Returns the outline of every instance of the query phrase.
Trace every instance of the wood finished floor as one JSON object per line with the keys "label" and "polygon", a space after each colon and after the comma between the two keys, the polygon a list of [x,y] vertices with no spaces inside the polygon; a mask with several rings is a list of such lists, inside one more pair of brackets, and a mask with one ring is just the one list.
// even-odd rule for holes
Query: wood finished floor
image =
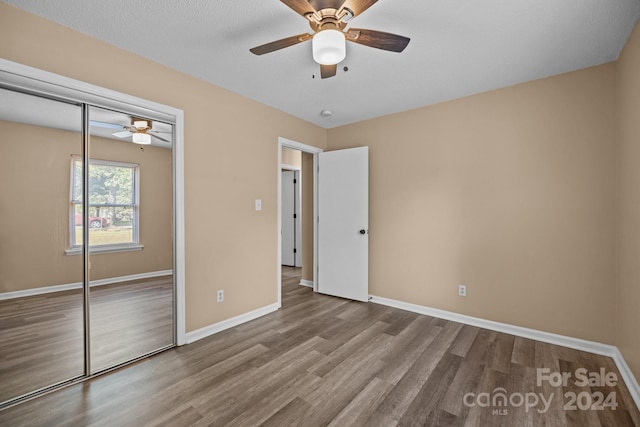
{"label": "wood finished floor", "polygon": [[[0,301],[0,403],[35,390],[82,375],[84,371],[84,350],[82,296],[81,289]],[[92,372],[98,371],[134,358],[173,343],[173,305],[172,276],[162,277],[125,282],[91,288],[91,337]]]}
{"label": "wood finished floor", "polygon": [[[133,365],[81,384],[75,385],[0,412],[0,425],[138,426],[149,425],[182,426],[190,425],[269,426],[349,426],[356,425],[379,426],[410,425],[447,426],[627,426],[640,425],[640,415],[624,386],[579,388],[572,384],[567,387],[536,386],[536,367],[547,367],[556,372],[572,372],[581,366],[595,372],[602,368],[620,376],[611,359],[378,305],[354,302],[313,293],[310,288],[299,286],[297,270],[285,269],[283,276],[283,309],[190,345],[167,351]],[[508,415],[492,415],[492,408],[468,407],[462,403],[465,393],[493,392],[499,386],[510,392],[533,392],[556,396],[547,412],[525,411],[523,407],[508,407]],[[562,394],[569,392],[616,392],[619,406],[616,411],[563,411]]]}

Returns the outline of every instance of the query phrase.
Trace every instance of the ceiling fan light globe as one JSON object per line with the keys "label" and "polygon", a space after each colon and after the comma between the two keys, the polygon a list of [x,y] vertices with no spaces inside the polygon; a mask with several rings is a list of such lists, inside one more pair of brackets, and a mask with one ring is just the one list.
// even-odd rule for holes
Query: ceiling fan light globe
{"label": "ceiling fan light globe", "polygon": [[149,145],[151,142],[151,137],[149,134],[143,133],[134,133],[132,136],[132,142],[138,144],[145,145]]}
{"label": "ceiling fan light globe", "polygon": [[331,65],[340,63],[346,57],[346,40],[343,32],[338,30],[324,30],[314,34],[312,41],[312,48],[314,61],[322,65]]}
{"label": "ceiling fan light globe", "polygon": [[148,122],[145,120],[141,120],[137,121],[134,121],[133,123],[133,127],[142,129],[143,128],[147,128],[148,126]]}

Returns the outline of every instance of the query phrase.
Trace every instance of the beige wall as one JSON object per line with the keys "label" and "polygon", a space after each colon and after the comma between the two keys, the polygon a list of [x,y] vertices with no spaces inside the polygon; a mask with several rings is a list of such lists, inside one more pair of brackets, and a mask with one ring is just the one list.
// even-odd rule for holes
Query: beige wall
{"label": "beige wall", "polygon": [[295,166],[299,168],[302,166],[301,157],[301,151],[284,147],[282,147],[281,164],[292,166]]}
{"label": "beige wall", "polygon": [[[80,134],[66,131],[5,121],[0,121],[0,208],[3,217],[0,223],[0,293],[81,282],[82,278],[81,256],[64,254],[69,247],[69,202],[71,157],[81,153],[82,141]],[[90,144],[91,158],[140,164],[140,243],[145,246],[142,251],[91,255],[91,280],[172,269],[172,163],[170,150],[148,146],[143,150],[130,143],[93,137]]]}
{"label": "beige wall", "polygon": [[[188,332],[276,302],[277,298],[276,266],[277,262],[277,210],[278,136],[321,147],[326,144],[326,131],[314,125],[128,52],[4,4],[0,2],[0,57],[129,94],[183,109],[185,114],[186,311]],[[225,289],[225,303],[215,303],[217,289]],[[254,201],[257,197],[263,199],[263,211],[254,211]],[[241,166],[229,160],[236,158],[244,158]]]}
{"label": "beige wall", "polygon": [[66,256],[64,250],[69,248],[69,208],[71,154],[81,152],[82,140],[80,134],[64,131],[0,121],[0,218],[0,293],[57,285],[82,282],[83,273],[81,256]]}
{"label": "beige wall", "polygon": [[617,64],[618,78],[617,97],[619,153],[619,178],[618,267],[618,288],[616,318],[617,344],[636,377],[640,380],[640,335],[638,331],[640,324],[640,148],[640,25],[638,25],[624,49]]}
{"label": "beige wall", "polygon": [[[328,132],[328,150],[368,145],[370,149],[370,294],[516,325],[607,343],[614,344],[615,195],[614,95],[616,66],[609,64],[334,129]],[[458,284],[467,284],[467,298],[457,297]]]}

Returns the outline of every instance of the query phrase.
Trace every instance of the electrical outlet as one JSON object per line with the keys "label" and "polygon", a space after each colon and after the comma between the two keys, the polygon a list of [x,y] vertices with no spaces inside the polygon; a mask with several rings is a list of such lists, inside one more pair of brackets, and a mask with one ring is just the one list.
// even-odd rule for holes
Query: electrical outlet
{"label": "electrical outlet", "polygon": [[466,297],[467,294],[466,289],[466,285],[459,285],[459,291],[458,289],[459,296]]}
{"label": "electrical outlet", "polygon": [[217,302],[223,302],[224,300],[224,290],[218,290],[217,293]]}

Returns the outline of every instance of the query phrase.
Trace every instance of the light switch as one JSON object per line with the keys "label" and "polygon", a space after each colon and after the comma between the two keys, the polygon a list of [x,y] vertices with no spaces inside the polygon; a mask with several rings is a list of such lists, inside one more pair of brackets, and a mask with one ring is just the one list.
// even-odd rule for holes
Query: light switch
{"label": "light switch", "polygon": [[262,203],[261,199],[256,199],[255,202],[255,210],[257,211],[261,211],[262,209]]}

